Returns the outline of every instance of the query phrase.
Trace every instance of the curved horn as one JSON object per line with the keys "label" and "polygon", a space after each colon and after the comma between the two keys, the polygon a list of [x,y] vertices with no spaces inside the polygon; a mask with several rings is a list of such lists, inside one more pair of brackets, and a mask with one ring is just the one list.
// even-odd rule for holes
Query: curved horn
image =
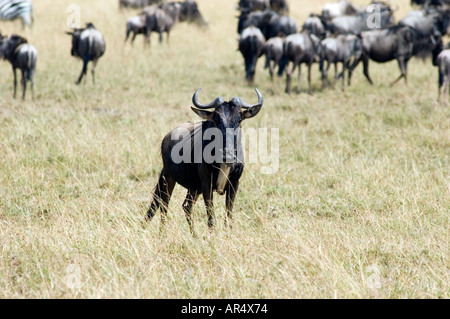
{"label": "curved horn", "polygon": [[201,104],[198,100],[198,95],[201,89],[200,87],[199,89],[197,89],[192,98],[192,103],[193,101],[194,106],[200,109],[208,109],[213,108],[223,103],[224,101],[225,100],[221,97],[218,97],[213,101],[208,104]]}
{"label": "curved horn", "polygon": [[257,104],[251,105],[243,101],[242,102],[241,107],[248,109],[254,107],[258,106],[262,106],[264,101],[263,97],[259,90],[256,88],[255,87],[256,94],[257,92],[258,100]]}

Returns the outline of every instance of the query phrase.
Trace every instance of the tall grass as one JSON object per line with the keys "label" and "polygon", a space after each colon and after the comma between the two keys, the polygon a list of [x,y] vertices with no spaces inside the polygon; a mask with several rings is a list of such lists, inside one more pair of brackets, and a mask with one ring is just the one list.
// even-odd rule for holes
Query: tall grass
{"label": "tall grass", "polygon": [[[428,61],[412,60],[409,65],[409,83],[387,86],[400,72],[395,62],[369,65],[375,86],[369,86],[358,67],[351,87],[344,93],[337,89],[322,91],[317,67],[313,71],[314,94],[284,95],[284,78],[270,82],[268,73],[259,62],[254,87],[245,82],[243,61],[237,49],[235,0],[197,0],[209,27],[205,31],[189,24],[177,24],[170,36],[170,42],[160,45],[153,34],[150,48],[144,48],[142,39],[137,39],[134,47],[124,43],[126,19],[135,11],[119,11],[117,1],[35,1],[35,26],[22,32],[39,51],[34,101],[12,100],[12,73],[6,61],[0,64],[0,298],[406,298],[449,298],[450,124],[450,107],[437,104],[437,72]],[[261,175],[261,164],[247,164],[235,205],[233,230],[224,226],[224,198],[216,195],[215,206],[218,223],[213,234],[208,231],[204,204],[200,198],[194,209],[195,226],[200,238],[192,238],[181,207],[186,191],[177,185],[172,198],[165,233],[159,233],[159,215],[150,223],[143,222],[162,165],[159,148],[160,140],[170,129],[187,120],[198,120],[190,109],[192,93],[202,86],[201,100],[207,101],[221,95],[228,99],[236,95],[250,102],[256,101],[255,85],[266,98],[261,114],[243,123],[245,127],[280,128],[280,168],[275,175]],[[80,5],[82,23],[90,21],[104,34],[107,46],[105,56],[98,62],[95,87],[89,74],[85,85],[74,85],[82,63],[70,56],[70,39],[66,34],[67,7],[71,4]],[[291,1],[291,14],[299,24],[312,12],[318,12],[325,1]],[[18,23],[1,23],[2,33],[21,32]],[[409,1],[401,0],[397,18],[410,11]]]}

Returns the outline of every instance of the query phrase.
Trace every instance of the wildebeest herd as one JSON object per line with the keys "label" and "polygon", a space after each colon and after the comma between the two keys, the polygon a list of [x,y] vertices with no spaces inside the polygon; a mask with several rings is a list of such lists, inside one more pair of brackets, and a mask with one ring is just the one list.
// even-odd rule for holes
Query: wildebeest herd
{"label": "wildebeest herd", "polygon": [[[238,32],[240,36],[239,47],[245,62],[245,77],[250,82],[254,81],[257,60],[265,54],[266,60],[265,67],[269,69],[270,77],[273,78],[274,68],[278,65],[278,76],[286,75],[285,93],[291,94],[292,78],[294,71],[298,68],[297,92],[300,92],[301,65],[306,64],[308,71],[308,92],[311,92],[311,68],[314,63],[318,63],[321,74],[323,88],[329,87],[328,73],[331,63],[335,68],[335,81],[342,77],[342,87],[345,88],[345,73],[348,73],[347,82],[350,86],[352,73],[362,61],[363,72],[369,83],[373,83],[369,73],[369,60],[381,63],[397,60],[400,70],[400,76],[391,83],[393,84],[403,78],[407,82],[407,65],[409,60],[416,56],[424,58],[433,55],[433,64],[439,67],[439,88],[448,83],[446,76],[447,68],[444,57],[449,53],[443,52],[440,59],[436,58],[444,48],[442,38],[450,32],[450,1],[412,1],[412,4],[422,5],[420,9],[414,10],[396,23],[394,14],[397,9],[388,2],[375,1],[363,7],[358,7],[347,0],[342,0],[325,4],[320,13],[311,13],[299,29],[295,20],[286,15],[289,9],[277,12],[273,7],[274,2],[284,3],[275,7],[289,8],[285,1],[241,0],[239,4]],[[336,70],[338,63],[343,65],[341,71]]]}
{"label": "wildebeest herd", "polygon": [[[389,2],[375,1],[363,7],[358,7],[346,0],[326,4],[320,13],[312,13],[301,26],[289,15],[289,6],[286,0],[239,0],[238,7],[237,31],[239,35],[238,48],[244,59],[246,81],[254,83],[257,60],[265,55],[265,65],[272,80],[277,66],[277,76],[286,75],[285,93],[291,94],[294,71],[298,70],[296,91],[300,93],[301,65],[306,63],[308,70],[308,92],[312,93],[311,76],[313,64],[317,63],[321,74],[323,88],[329,87],[328,74],[330,66],[334,64],[334,83],[341,79],[344,90],[347,72],[347,85],[351,85],[351,76],[357,66],[362,62],[364,75],[372,85],[372,80],[369,74],[369,60],[381,63],[397,59],[401,74],[393,83],[403,79],[407,82],[407,63],[413,56],[432,57],[432,64],[438,67],[439,79],[439,100],[443,89],[447,96],[450,84],[450,50],[444,48],[443,37],[450,32],[450,1],[428,1],[420,4],[422,8],[411,12],[396,23],[394,16],[395,9]],[[199,195],[203,195],[208,217],[208,226],[212,228],[215,222],[212,204],[213,192],[226,195],[226,217],[231,218],[233,206],[243,168],[243,159],[239,152],[241,145],[239,134],[228,135],[228,130],[238,131],[243,120],[256,116],[263,105],[263,95],[256,89],[258,100],[256,104],[249,104],[236,97],[226,102],[221,96],[207,104],[200,103],[198,97],[199,89],[193,95],[194,112],[204,120],[201,124],[185,123],[168,133],[161,143],[163,166],[147,216],[151,220],[157,209],[161,210],[163,223],[173,188],[177,182],[188,190],[183,206],[190,229],[194,233],[193,223],[191,215],[192,207]],[[159,34],[159,42],[163,42],[163,33],[167,33],[167,41],[174,25],[180,22],[192,22],[202,26],[208,26],[194,0],[174,2],[143,0],[119,0],[119,8],[140,8],[138,14],[125,21],[125,43],[131,35],[131,44],[137,35],[142,34],[148,47],[152,31]],[[0,56],[12,64],[14,77],[14,98],[16,94],[16,68],[22,72],[22,98],[25,99],[27,81],[31,82],[32,93],[38,52],[25,38],[14,34],[8,37],[0,34]],[[98,61],[105,53],[106,45],[101,32],[90,22],[84,27],[65,32],[72,37],[71,55],[83,61],[82,71],[75,83],[80,84],[88,69],[88,63],[92,62],[92,79],[95,84],[95,68]],[[211,128],[218,129],[223,143],[215,154],[218,158],[211,162],[194,160],[196,146],[202,154],[206,146],[203,139],[196,139]],[[23,15],[32,13],[30,0],[0,0],[0,17],[20,18],[28,24],[29,19]],[[181,147],[177,144],[182,143],[182,149],[190,154],[187,162],[174,161],[172,149]],[[17,10],[16,14],[11,14],[14,6]],[[338,72],[338,64],[342,64],[342,70]],[[182,140],[173,139],[174,135]]]}

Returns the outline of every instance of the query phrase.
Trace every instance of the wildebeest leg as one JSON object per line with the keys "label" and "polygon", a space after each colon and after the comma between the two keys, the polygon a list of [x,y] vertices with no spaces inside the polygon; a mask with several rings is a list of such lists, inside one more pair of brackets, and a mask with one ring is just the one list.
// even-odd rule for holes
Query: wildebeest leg
{"label": "wildebeest leg", "polygon": [[194,228],[192,214],[192,208],[198,198],[199,194],[199,193],[194,190],[188,190],[185,200],[183,204],[183,207],[189,227],[192,234],[195,238],[195,233]]}
{"label": "wildebeest leg", "polygon": [[444,104],[447,105],[448,105],[448,96],[450,93],[450,80],[449,75],[448,73],[445,77],[444,86]]}
{"label": "wildebeest leg", "polygon": [[238,180],[233,183],[229,183],[227,186],[226,191],[226,212],[227,214],[225,220],[225,224],[229,225],[230,229],[232,226],[231,221],[232,223],[232,213],[235,199],[239,185],[239,181]]}
{"label": "wildebeest leg", "polygon": [[286,70],[286,86],[285,93],[289,94],[290,96],[291,92],[291,89],[292,75],[295,70],[296,66],[296,65],[294,62],[290,71],[289,69],[289,65],[287,65]]}
{"label": "wildebeest leg", "polygon": [[13,67],[13,98],[16,98],[17,80],[17,78],[16,69],[17,68]]}
{"label": "wildebeest leg", "polygon": [[134,42],[137,34],[135,33],[137,32],[133,32],[133,35],[131,39],[131,45],[134,45]]}
{"label": "wildebeest leg", "polygon": [[346,68],[347,70],[349,66],[349,62],[348,60],[344,60],[343,65],[342,74],[341,72],[342,78],[342,90],[345,91],[345,74]]}
{"label": "wildebeest leg", "polygon": [[208,220],[208,225],[210,229],[214,228],[215,221],[215,217],[213,207],[213,192],[212,185],[210,184],[204,183],[202,190],[204,201],[206,208]]}
{"label": "wildebeest leg", "polygon": [[95,71],[96,65],[98,61],[97,59],[96,59],[92,61],[92,69],[91,71],[93,80],[93,84],[95,84]]}
{"label": "wildebeest leg", "polygon": [[334,87],[336,87],[336,84],[338,80],[338,62],[335,62],[334,65]]}
{"label": "wildebeest leg", "polygon": [[22,75],[21,79],[22,93],[22,100],[25,100],[26,85],[26,81],[25,70],[21,70],[21,77]]}
{"label": "wildebeest leg", "polygon": [[308,94],[312,94],[311,76],[311,74],[312,62],[311,62],[309,63],[308,64]]}
{"label": "wildebeest leg", "polygon": [[328,61],[327,59],[327,63],[325,68],[322,68],[322,84],[323,88],[328,88],[328,72],[330,65],[329,59]]}
{"label": "wildebeest leg", "polygon": [[403,78],[405,79],[405,83],[407,83],[407,61],[403,58],[398,58],[397,60],[401,71],[401,75],[390,85],[393,85],[397,83],[397,82]]}
{"label": "wildebeest leg", "polygon": [[162,204],[160,207],[161,213],[161,227],[164,227],[167,215],[167,211],[169,202],[175,185],[175,180],[169,176],[165,176],[164,181],[163,188],[161,192],[161,196]]}
{"label": "wildebeest leg", "polygon": [[365,56],[362,58],[363,64],[363,72],[366,78],[371,85],[373,84],[373,82],[370,77],[369,72],[369,57]]}
{"label": "wildebeest leg", "polygon": [[275,65],[275,61],[273,64],[272,61],[268,61],[269,71],[271,81],[273,81],[273,76]]}
{"label": "wildebeest leg", "polygon": [[[301,65],[299,62],[298,67],[298,72],[297,83],[296,92],[299,93],[301,92]],[[294,68],[293,71],[294,73]]]}
{"label": "wildebeest leg", "polygon": [[175,185],[175,181],[170,176],[166,176],[162,170],[159,178],[158,183],[155,189],[152,202],[149,209],[147,213],[147,219],[150,220],[153,218],[158,208],[162,209],[161,210],[161,219],[164,224],[167,212],[167,209],[173,189]]}
{"label": "wildebeest leg", "polygon": [[34,70],[29,70],[30,74],[29,80],[30,78],[30,84],[32,99],[34,102]]}
{"label": "wildebeest leg", "polygon": [[77,85],[80,84],[83,77],[86,74],[87,70],[87,65],[89,60],[85,58],[84,60],[83,58],[83,65],[81,73],[76,83]]}
{"label": "wildebeest leg", "polygon": [[150,46],[150,38],[151,32],[150,32],[147,30],[145,30],[144,37],[144,43],[146,47],[147,45]]}
{"label": "wildebeest leg", "polygon": [[348,86],[350,86],[351,82],[351,78],[353,70],[355,69],[361,60],[361,58],[357,59],[355,59],[353,63],[349,68],[348,73]]}

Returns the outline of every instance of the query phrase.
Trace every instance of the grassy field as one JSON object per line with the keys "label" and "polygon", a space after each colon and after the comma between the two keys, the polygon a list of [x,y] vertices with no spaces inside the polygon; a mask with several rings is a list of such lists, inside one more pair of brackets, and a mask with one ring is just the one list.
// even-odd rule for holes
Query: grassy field
{"label": "grassy field", "polygon": [[[322,91],[317,67],[313,71],[313,94],[284,95],[284,77],[270,82],[268,71],[259,60],[254,86],[245,83],[243,60],[237,48],[235,0],[198,0],[199,6],[210,27],[205,30],[186,24],[178,24],[172,31],[169,44],[158,45],[155,33],[150,48],[144,49],[142,37],[137,39],[134,47],[124,44],[125,20],[136,11],[119,11],[116,0],[91,1],[85,0],[35,1],[35,26],[22,32],[19,22],[0,24],[3,34],[21,32],[39,51],[34,102],[28,94],[26,102],[12,99],[12,71],[7,61],[0,62],[0,298],[450,298],[449,245],[450,180],[450,107],[437,104],[437,71],[429,61],[412,60],[409,65],[409,82],[390,87],[389,83],[400,74],[396,62],[369,65],[375,86],[367,84],[360,67],[355,71],[353,85],[344,92],[333,89]],[[202,88],[201,101],[211,100],[220,95],[227,99],[237,95],[249,102],[256,101],[255,86],[264,94],[265,103],[259,115],[243,124],[245,128],[280,128],[279,170],[274,174],[263,175],[259,163],[247,164],[235,205],[233,230],[224,227],[224,197],[215,196],[217,227],[213,233],[208,232],[204,203],[200,199],[193,210],[198,239],[191,236],[181,207],[186,192],[180,185],[174,189],[165,235],[159,232],[159,213],[151,223],[142,223],[162,165],[159,146],[163,136],[180,122],[198,119],[190,109],[192,95],[198,87]],[[74,85],[81,69],[81,62],[70,56],[71,39],[66,35],[70,4],[80,5],[82,24],[91,20],[106,38],[106,53],[98,63],[95,87],[89,74],[86,84]],[[290,0],[291,14],[300,26],[310,12],[318,12],[325,1]],[[396,18],[403,17],[411,8],[407,0],[400,0]]]}

